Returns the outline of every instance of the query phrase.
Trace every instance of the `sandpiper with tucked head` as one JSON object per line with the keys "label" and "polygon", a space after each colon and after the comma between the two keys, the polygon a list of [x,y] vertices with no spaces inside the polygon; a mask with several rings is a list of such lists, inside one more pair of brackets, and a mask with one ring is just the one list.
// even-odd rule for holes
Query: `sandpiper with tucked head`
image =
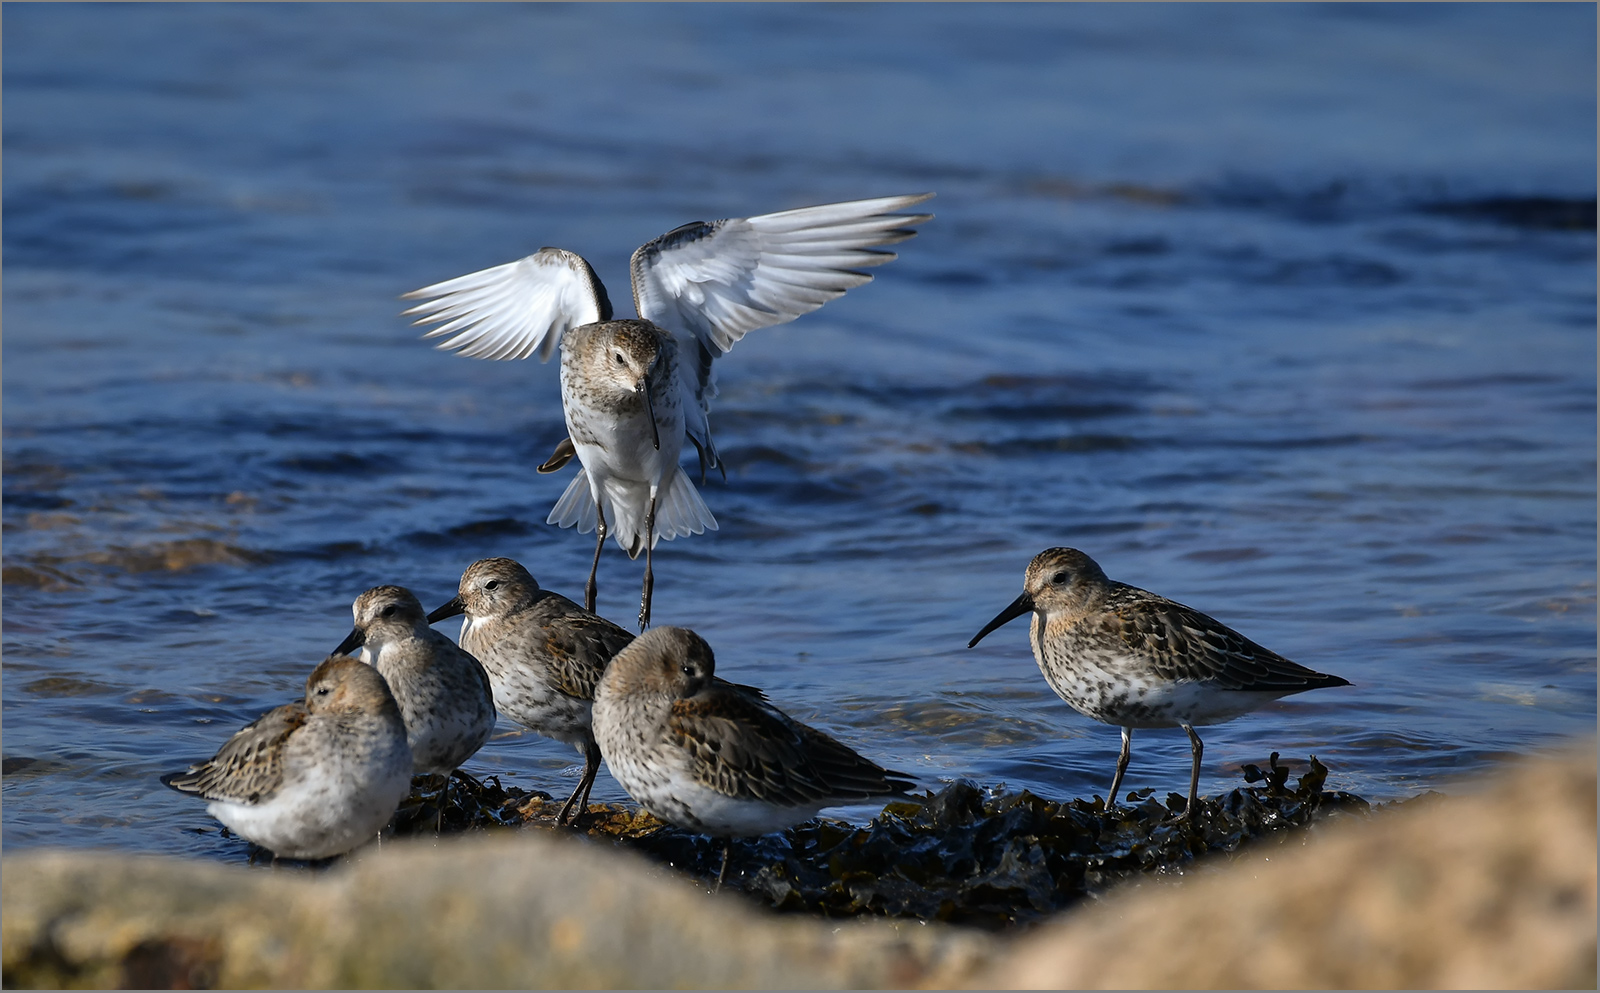
{"label": "sandpiper with tucked head", "polygon": [[481,359],[549,358],[560,341],[563,407],[570,437],[539,470],[556,471],[575,454],[583,466],[549,515],[548,523],[597,533],[595,557],[585,592],[585,608],[594,611],[599,554],[609,533],[630,556],[647,555],[639,627],[648,627],[653,583],[652,553],[655,542],[716,529],[715,519],[677,461],[686,435],[699,452],[701,472],[721,466],[708,424],[709,402],[716,394],[712,363],[749,331],[794,320],[873,277],[856,270],[889,262],[896,255],[876,249],[914,236],[912,228],[932,215],[894,213],[927,200],[932,193],[829,204],[751,217],[685,224],[639,248],[631,258],[631,284],[639,320],[615,320],[604,286],[584,258],[550,247],[517,261],[442,282],[403,295],[425,301],[406,311],[418,324],[441,323],[425,336],[448,336],[438,347]]}
{"label": "sandpiper with tucked head", "polygon": [[1191,741],[1192,769],[1186,819],[1194,814],[1203,745],[1193,726],[1223,723],[1281,697],[1311,689],[1349,685],[1345,679],[1306,668],[1264,648],[1203,613],[1150,592],[1110,580],[1095,561],[1077,549],[1057,547],[1038,553],[1026,569],[1023,593],[969,641],[969,649],[996,628],[1026,613],[1033,612],[1030,636],[1035,659],[1052,690],[1077,711],[1092,719],[1121,727],[1122,743],[1107,806],[1114,805],[1130,756],[1133,729],[1183,727]]}
{"label": "sandpiper with tucked head", "polygon": [[429,625],[420,601],[407,589],[396,586],[378,586],[364,592],[353,602],[354,629],[335,651],[341,654],[360,648],[360,658],[383,676],[401,709],[417,774],[447,776],[470,758],[489,738],[496,720],[490,681],[479,662]]}
{"label": "sandpiper with tucked head", "polygon": [[428,615],[429,623],[464,613],[459,644],[481,662],[492,683],[495,706],[501,714],[538,733],[574,745],[585,760],[583,776],[557,817],[563,823],[577,804],[576,817],[582,817],[602,756],[592,731],[592,707],[596,687],[610,659],[635,637],[629,632],[554,592],[543,590],[523,566],[508,558],[489,558],[473,563],[462,575],[457,596]]}
{"label": "sandpiper with tucked head", "polygon": [[824,808],[848,802],[901,795],[914,785],[905,774],[886,770],[826,734],[790,718],[767,701],[761,691],[717,678],[712,648],[692,630],[668,626],[646,632],[613,657],[595,692],[593,731],[613,776],[646,810],[675,826],[725,839],[722,873],[726,873],[728,838],[771,833],[809,819]]}
{"label": "sandpiper with tucked head", "polygon": [[238,835],[273,852],[276,857],[320,859],[346,852],[379,833],[409,790],[413,762],[401,713],[382,676],[355,659],[333,654],[308,677],[304,701],[276,707],[233,735],[212,758],[183,772],[162,777],[160,782],[176,790],[208,799],[208,812]]}

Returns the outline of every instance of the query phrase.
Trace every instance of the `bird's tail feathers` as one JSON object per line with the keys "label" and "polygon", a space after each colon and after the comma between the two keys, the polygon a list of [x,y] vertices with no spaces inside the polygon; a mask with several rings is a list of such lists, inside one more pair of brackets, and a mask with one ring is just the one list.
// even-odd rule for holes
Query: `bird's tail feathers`
{"label": "bird's tail feathers", "polygon": [[[654,538],[656,542],[718,529],[716,520],[682,467],[674,467],[667,480],[658,491]],[[635,558],[644,551],[645,522],[649,501],[648,486],[623,480],[606,479],[600,487],[600,498],[604,501],[608,533],[626,553]],[[586,470],[579,470],[547,518],[547,522],[562,527],[576,527],[580,534],[592,532],[597,524],[596,506]]]}
{"label": "bird's tail feathers", "polygon": [[580,468],[547,517],[547,523],[562,527],[576,527],[580,535],[595,531],[597,523],[596,506],[591,493],[586,469]]}

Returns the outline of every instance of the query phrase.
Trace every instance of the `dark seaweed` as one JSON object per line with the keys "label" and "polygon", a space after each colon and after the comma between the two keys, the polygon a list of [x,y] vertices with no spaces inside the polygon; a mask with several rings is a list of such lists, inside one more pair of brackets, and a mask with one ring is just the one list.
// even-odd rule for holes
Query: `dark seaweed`
{"label": "dark seaweed", "polygon": [[[1173,792],[1161,803],[1149,791],[1128,794],[1128,802],[1108,811],[1100,797],[1057,802],[1027,792],[990,791],[963,779],[914,801],[893,801],[865,827],[818,818],[779,834],[732,841],[724,889],[743,892],[776,910],[839,917],[870,915],[945,921],[996,929],[1034,922],[1129,877],[1180,873],[1203,856],[1224,856],[1251,844],[1288,840],[1295,831],[1337,816],[1367,816],[1370,804],[1351,793],[1323,790],[1329,770],[1313,756],[1294,786],[1289,785],[1290,770],[1273,752],[1265,767],[1243,766],[1245,785],[1215,797],[1201,797],[1193,822],[1179,820],[1187,798]],[[708,882],[715,880],[723,856],[723,842],[672,828],[636,807],[596,803],[575,829],[554,826],[562,800],[456,772],[441,816],[439,780],[422,780],[398,812],[392,831],[399,836],[444,833],[512,828],[566,830],[631,849]]]}

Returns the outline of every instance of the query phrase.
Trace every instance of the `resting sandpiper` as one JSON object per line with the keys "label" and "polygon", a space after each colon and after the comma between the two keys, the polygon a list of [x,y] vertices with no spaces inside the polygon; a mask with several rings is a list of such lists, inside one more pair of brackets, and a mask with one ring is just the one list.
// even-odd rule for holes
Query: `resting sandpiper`
{"label": "resting sandpiper", "polygon": [[273,852],[275,857],[321,859],[346,852],[379,833],[410,789],[412,759],[400,710],[382,676],[356,659],[333,654],[308,677],[304,701],[276,707],[233,735],[211,759],[160,780],[179,792],[198,795],[210,801],[206,811],[238,835]]}
{"label": "resting sandpiper", "polygon": [[428,615],[429,623],[464,613],[459,644],[482,663],[492,684],[495,706],[500,713],[537,733],[574,745],[585,761],[583,776],[557,818],[563,823],[577,803],[575,819],[582,816],[602,758],[592,731],[592,709],[595,690],[609,660],[635,637],[629,632],[554,592],[543,590],[523,566],[509,558],[489,558],[473,563],[462,575],[457,596]]}
{"label": "resting sandpiper", "polygon": [[721,878],[727,863],[727,838],[772,833],[808,819],[824,808],[846,802],[901,795],[914,785],[905,774],[886,770],[826,734],[794,720],[770,704],[759,690],[717,679],[712,648],[693,631],[669,626],[647,631],[615,656],[596,689],[593,717],[595,734],[612,775],[646,810],[677,827],[725,839]]}
{"label": "resting sandpiper", "polygon": [[342,655],[360,647],[360,658],[381,673],[401,709],[417,774],[448,776],[486,743],[496,722],[490,682],[480,663],[448,638],[430,627],[420,603],[409,590],[396,586],[378,586],[359,595],[352,607],[356,627],[334,652]]}

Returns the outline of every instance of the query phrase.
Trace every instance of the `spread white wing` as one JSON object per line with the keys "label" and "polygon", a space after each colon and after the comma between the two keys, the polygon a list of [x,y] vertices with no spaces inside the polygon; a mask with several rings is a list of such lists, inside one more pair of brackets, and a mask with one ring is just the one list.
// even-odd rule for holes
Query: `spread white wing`
{"label": "spread white wing", "polygon": [[711,364],[751,330],[789,322],[873,278],[856,270],[889,262],[897,255],[874,249],[914,237],[912,226],[930,220],[931,214],[893,214],[933,197],[931,193],[835,203],[750,217],[686,224],[644,245],[631,258],[632,287],[638,314],[673,334],[677,342],[687,430],[713,467],[717,464],[706,418],[708,400],[716,394]]}
{"label": "spread white wing", "polygon": [[571,328],[612,318],[611,306],[604,287],[587,262],[572,252],[548,247],[523,259],[448,280],[404,294],[402,299],[420,299],[425,301],[403,312],[407,315],[417,315],[416,325],[444,322],[423,337],[451,336],[437,346],[469,357],[506,360],[527,358],[537,352],[542,362],[550,359],[563,333]]}

